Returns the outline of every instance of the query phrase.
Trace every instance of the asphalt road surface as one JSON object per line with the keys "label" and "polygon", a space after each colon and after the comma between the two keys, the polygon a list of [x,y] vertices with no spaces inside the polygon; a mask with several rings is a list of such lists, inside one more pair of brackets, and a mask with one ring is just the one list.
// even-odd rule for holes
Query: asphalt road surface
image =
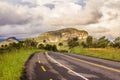
{"label": "asphalt road surface", "polygon": [[21,79],[22,80],[120,80],[120,62],[117,62],[106,60],[90,57],[79,55],[68,53],[37,53],[31,57],[27,62],[25,66],[24,73],[24,74]]}

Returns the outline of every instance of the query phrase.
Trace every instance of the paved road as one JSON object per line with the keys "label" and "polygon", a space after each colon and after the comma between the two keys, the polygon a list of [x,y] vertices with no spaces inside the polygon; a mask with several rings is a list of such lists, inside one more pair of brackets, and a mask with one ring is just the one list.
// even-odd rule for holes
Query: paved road
{"label": "paved road", "polygon": [[32,57],[31,57],[27,63],[26,62],[23,78],[22,76],[21,80],[120,80],[120,62],[116,62],[107,60],[100,59],[89,57],[84,56],[80,55],[64,53],[37,53]]}

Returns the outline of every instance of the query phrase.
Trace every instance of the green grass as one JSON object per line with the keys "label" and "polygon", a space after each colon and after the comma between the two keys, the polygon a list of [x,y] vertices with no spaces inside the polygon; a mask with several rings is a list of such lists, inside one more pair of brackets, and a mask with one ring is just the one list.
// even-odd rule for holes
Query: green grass
{"label": "green grass", "polygon": [[110,48],[84,48],[80,47],[76,47],[70,50],[72,51],[70,52],[74,53],[84,55],[95,57],[100,58],[112,60],[116,61],[120,61],[120,49]]}
{"label": "green grass", "polygon": [[39,51],[36,49],[21,49],[19,50],[10,52],[2,54],[0,54],[0,80],[20,80],[20,78],[22,71],[23,68],[25,63],[30,55],[34,52]]}

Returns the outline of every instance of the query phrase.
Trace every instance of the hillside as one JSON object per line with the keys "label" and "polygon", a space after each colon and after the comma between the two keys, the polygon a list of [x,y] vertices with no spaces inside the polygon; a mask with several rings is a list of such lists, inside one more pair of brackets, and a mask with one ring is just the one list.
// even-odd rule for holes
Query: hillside
{"label": "hillside", "polygon": [[5,40],[1,42],[0,43],[0,47],[3,45],[7,45],[14,42],[17,43],[20,41],[14,37],[10,37]]}
{"label": "hillside", "polygon": [[67,40],[72,38],[77,37],[80,39],[84,39],[88,36],[88,32],[83,30],[79,30],[74,28],[67,28],[63,29],[54,31],[51,31],[43,33],[37,37],[35,38],[34,39],[38,42],[42,42],[40,41],[46,40],[48,42],[55,42]]}

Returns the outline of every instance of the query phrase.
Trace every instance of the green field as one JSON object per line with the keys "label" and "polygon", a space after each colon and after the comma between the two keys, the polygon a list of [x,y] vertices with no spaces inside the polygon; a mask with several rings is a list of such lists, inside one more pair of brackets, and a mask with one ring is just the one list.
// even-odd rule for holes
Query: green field
{"label": "green field", "polygon": [[80,47],[76,47],[70,50],[72,51],[70,52],[74,53],[84,55],[95,57],[100,58],[112,60],[116,61],[120,61],[120,49],[112,48],[84,48]]}
{"label": "green field", "polygon": [[[23,68],[25,63],[30,55],[35,52],[37,51],[41,51],[37,49],[21,49],[19,50],[14,51],[1,54],[0,55],[0,80],[20,80],[20,78],[22,71]],[[78,54],[90,56],[95,57],[107,59],[118,61],[120,61],[120,49],[110,48],[89,48],[75,47],[76,48],[72,48],[70,51],[70,52]]]}
{"label": "green field", "polygon": [[19,80],[19,79],[21,75],[21,73],[25,63],[30,55],[35,52],[40,50],[36,49],[21,49],[19,50],[10,52],[2,54],[0,54],[0,80]]}

